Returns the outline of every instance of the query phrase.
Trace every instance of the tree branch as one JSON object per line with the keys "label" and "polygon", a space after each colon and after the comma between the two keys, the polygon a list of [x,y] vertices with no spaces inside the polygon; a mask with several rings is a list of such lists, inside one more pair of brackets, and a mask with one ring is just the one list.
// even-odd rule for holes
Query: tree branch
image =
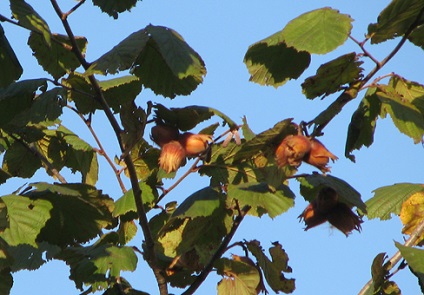
{"label": "tree branch", "polygon": [[227,236],[226,235],[219,247],[212,257],[208,263],[197,277],[190,287],[184,292],[180,295],[190,295],[194,293],[204,281],[207,277],[211,271],[216,260],[218,260],[225,252],[230,242],[242,221],[247,213],[250,209],[250,206],[246,205],[244,208],[240,209],[238,202],[236,200],[236,209],[238,210],[238,214],[235,218],[231,229]]}
{"label": "tree branch", "polygon": [[[410,247],[415,245],[418,241],[419,238],[423,235],[424,231],[424,221],[423,219],[418,225],[414,231],[410,236],[408,240],[404,243],[404,246]],[[400,251],[397,251],[389,260],[390,263],[388,267],[387,271],[389,271],[394,268],[394,267],[402,258]],[[364,286],[358,294],[359,295],[363,295],[367,294],[369,289],[371,288],[373,284],[373,280],[371,278]]]}
{"label": "tree branch", "polygon": [[[145,253],[146,261],[152,269],[156,278],[160,292],[160,294],[168,294],[167,286],[165,276],[162,269],[158,265],[156,261],[156,256],[154,252],[154,241],[148,222],[142,199],[142,192],[139,185],[135,168],[130,155],[126,154],[123,159],[127,167],[133,192],[139,219],[139,224],[143,231],[145,242]],[[88,78],[96,95],[96,100],[100,103],[105,114],[115,133],[122,154],[125,150],[121,137],[122,130],[105,99],[102,91],[97,81],[93,75],[89,75]],[[89,69],[90,64],[86,61],[79,48],[74,35],[67,20],[67,15],[62,12],[56,0],[50,0],[51,3],[56,13],[61,20],[64,28],[69,38],[72,45],[72,50],[79,61],[85,70]]]}

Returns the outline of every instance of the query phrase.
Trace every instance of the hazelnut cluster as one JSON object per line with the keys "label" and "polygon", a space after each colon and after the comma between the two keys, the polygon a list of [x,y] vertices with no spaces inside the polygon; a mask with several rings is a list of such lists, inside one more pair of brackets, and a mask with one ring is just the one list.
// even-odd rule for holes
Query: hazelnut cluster
{"label": "hazelnut cluster", "polygon": [[339,158],[331,153],[319,140],[301,135],[290,135],[285,137],[276,150],[275,154],[278,166],[281,167],[288,165],[295,167],[301,166],[302,161],[314,166],[321,170],[324,173],[329,172],[331,168],[327,166],[330,158],[333,162]]}
{"label": "hazelnut cluster", "polygon": [[151,128],[151,139],[161,147],[161,153],[159,159],[159,165],[164,171],[168,173],[176,171],[182,164],[186,157],[195,157],[204,152],[213,138],[209,135],[203,134],[195,134],[188,132],[181,134],[177,128],[169,125],[159,124]]}
{"label": "hazelnut cluster", "polygon": [[348,205],[338,200],[339,196],[335,190],[329,187],[325,187],[319,191],[317,198],[307,206],[303,212],[299,215],[299,219],[304,222],[306,226],[305,231],[311,228],[321,224],[327,221],[333,226],[342,232],[347,236],[354,230],[360,231],[362,220],[350,209]]}

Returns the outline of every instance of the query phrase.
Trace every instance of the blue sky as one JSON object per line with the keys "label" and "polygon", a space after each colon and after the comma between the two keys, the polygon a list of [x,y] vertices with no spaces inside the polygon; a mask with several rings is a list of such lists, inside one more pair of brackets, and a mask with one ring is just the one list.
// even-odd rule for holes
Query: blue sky
{"label": "blue sky", "polygon": [[[245,115],[251,128],[256,134],[269,128],[282,119],[292,117],[295,122],[311,120],[336,97],[331,96],[321,100],[308,101],[302,94],[300,85],[304,79],[314,74],[319,65],[342,54],[354,51],[360,52],[360,48],[350,40],[333,52],[323,56],[313,54],[311,65],[299,79],[278,88],[259,86],[248,81],[249,75],[243,61],[248,46],[282,29],[290,20],[303,13],[318,8],[330,6],[354,18],[352,35],[361,41],[369,23],[375,22],[378,14],[390,1],[318,1],[314,0],[292,1],[283,0],[277,1],[187,1],[143,0],[129,13],[122,13],[115,21],[87,1],[69,20],[75,34],[86,36],[89,42],[86,57],[88,61],[93,61],[131,33],[151,24],[167,26],[177,31],[202,56],[208,71],[204,81],[192,95],[171,100],[156,96],[148,90],[144,90],[136,100],[142,107],[149,100],[170,106],[199,105],[210,106],[218,109],[238,122]],[[370,278],[371,261],[379,252],[386,252],[390,256],[395,253],[394,240],[402,243],[401,224],[397,217],[389,221],[365,220],[362,233],[355,232],[347,238],[326,223],[305,233],[297,218],[307,204],[298,192],[298,183],[292,179],[290,186],[297,196],[295,206],[286,213],[272,220],[265,216],[261,218],[247,217],[232,241],[258,239],[267,250],[273,241],[279,241],[288,254],[293,272],[287,276],[297,279],[295,294],[356,294]],[[422,183],[423,147],[397,131],[390,118],[378,121],[374,144],[355,152],[357,164],[343,157],[346,132],[352,114],[359,102],[358,98],[349,104],[327,127],[322,142],[341,159],[333,165],[332,174],[347,181],[360,192],[364,201],[372,197],[372,191],[379,187],[400,182]],[[16,273],[12,295],[30,294],[79,294],[70,280],[68,267],[61,262],[50,262],[34,272],[27,271]],[[423,83],[424,57],[422,50],[407,43],[401,51],[377,76],[395,72],[409,79]],[[28,31],[3,23],[6,34],[24,68],[23,79],[47,77],[31,54],[27,45]],[[158,293],[151,273],[140,258],[139,268],[135,273],[123,274],[136,288],[154,294]],[[192,174],[179,187],[166,197],[165,202],[176,200],[180,202],[192,192],[207,185],[208,180]],[[28,1],[47,21],[52,32],[65,33],[48,1]],[[94,126],[110,155],[119,154],[117,143],[110,135],[112,131],[101,115],[94,122]],[[404,294],[420,295],[416,278],[406,269],[393,276]],[[116,199],[122,194],[110,169],[104,167],[97,186]],[[64,124],[93,144],[91,137],[75,115],[69,112],[63,115]],[[396,44],[396,40],[379,46],[366,46],[377,59],[383,59]],[[197,294],[216,294],[216,284],[221,278],[212,273]],[[8,182],[1,187],[1,194],[8,194],[28,180]],[[9,17],[8,1],[0,1],[0,13]],[[64,11],[73,6],[76,1],[58,1]],[[314,170],[304,164],[299,171],[307,173]],[[368,72],[373,64],[367,60],[362,67]],[[140,233],[132,244],[139,246],[142,238]],[[36,177],[51,181],[39,172]],[[175,295],[183,292],[176,288]],[[107,167],[102,159],[100,165]]]}

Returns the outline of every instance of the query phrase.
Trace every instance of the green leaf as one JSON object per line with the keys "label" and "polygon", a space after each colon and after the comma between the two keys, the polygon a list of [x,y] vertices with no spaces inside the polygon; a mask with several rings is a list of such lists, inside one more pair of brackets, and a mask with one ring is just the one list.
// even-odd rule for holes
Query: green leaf
{"label": "green leaf", "polygon": [[320,96],[327,96],[343,89],[343,85],[351,83],[355,81],[361,77],[362,68],[359,66],[363,63],[357,60],[357,55],[354,53],[348,53],[320,66],[317,71],[316,75],[308,78],[302,84],[303,93],[310,99]]}
{"label": "green leaf", "polygon": [[173,98],[177,95],[188,95],[203,81],[203,77],[206,73],[206,69],[203,61],[197,52],[192,49],[177,32],[169,28],[158,26],[149,25],[145,29],[149,39],[137,58],[132,69],[132,73],[139,77],[145,87],[152,89],[154,93],[162,96]]}
{"label": "green leaf", "polygon": [[378,291],[381,287],[385,281],[386,277],[389,273],[387,267],[388,263],[384,263],[387,258],[387,257],[386,253],[379,253],[374,259],[372,264],[371,271],[373,283],[374,291]]}
{"label": "green leaf", "polygon": [[13,195],[6,195],[1,198],[6,205],[9,223],[9,227],[4,230],[0,235],[10,246],[15,246],[21,244],[26,244],[37,247],[36,238],[45,226],[47,221],[51,218],[51,211],[53,207],[52,203],[47,200],[42,200],[40,199],[36,200],[25,196]]}
{"label": "green leaf", "polygon": [[424,7],[424,3],[420,0],[394,0],[382,11],[378,17],[377,23],[370,24],[368,28],[368,35],[371,39],[372,44],[380,43],[393,38],[404,35],[414,22],[418,26],[424,19],[422,12],[418,23],[417,18]]}
{"label": "green leaf", "polygon": [[332,51],[344,43],[347,39],[351,31],[353,19],[348,15],[339,13],[339,11],[328,7],[314,10],[301,15],[288,23],[282,32],[282,36],[288,46],[293,47],[300,51],[306,51],[310,53],[324,54]]}
{"label": "green leaf", "polygon": [[[35,57],[37,58],[38,62],[43,68],[46,71],[56,80],[68,73],[72,72],[81,65],[72,50],[72,45],[68,36],[57,34],[52,35],[54,42],[52,42],[50,47],[46,47],[44,40],[41,35],[33,32],[32,31],[28,40],[28,44],[31,48]],[[87,39],[84,37],[75,36],[75,40],[79,50],[84,54],[87,46]]]}
{"label": "green leaf", "polygon": [[424,191],[424,186],[420,184],[404,183],[400,183],[389,186],[381,187],[373,191],[374,196],[366,202],[367,209],[368,211],[367,216],[369,219],[380,218],[380,220],[386,220],[391,218],[391,214],[399,215],[402,207],[402,203],[406,200],[412,195],[417,192]]}
{"label": "green leaf", "polygon": [[329,175],[316,174],[312,174],[304,177],[297,178],[300,183],[300,192],[307,201],[312,202],[317,196],[319,191],[324,187],[330,187],[336,191],[339,197],[339,201],[343,202],[350,206],[355,206],[364,213],[367,212],[367,207],[363,201],[361,200],[361,196],[358,191],[357,191],[345,181],[336,177]]}
{"label": "green leaf", "polygon": [[14,142],[5,153],[3,160],[2,168],[7,174],[15,176],[24,178],[28,178],[32,177],[37,170],[42,167],[42,163],[38,157],[34,155],[34,153],[25,146],[19,142]]}
{"label": "green leaf", "polygon": [[260,152],[273,152],[285,137],[290,134],[296,134],[297,131],[292,122],[292,119],[286,119],[281,121],[276,124],[271,128],[257,135],[250,140],[243,144],[240,150],[235,154],[234,158],[234,162],[236,162],[248,159],[256,155]]}
{"label": "green leaf", "polygon": [[178,218],[185,218],[206,217],[212,215],[214,211],[220,207],[223,200],[221,194],[217,191],[211,187],[205,187],[186,198],[183,203],[181,203],[173,213],[171,217]]}
{"label": "green leaf", "polygon": [[0,88],[6,87],[11,83],[19,79],[23,72],[23,69],[12,48],[9,42],[4,33],[3,27],[0,24],[0,64],[2,65],[0,68]]}
{"label": "green leaf", "polygon": [[135,236],[137,232],[138,228],[134,221],[133,220],[129,221],[123,221],[121,218],[121,221],[119,225],[118,233],[119,237],[119,244],[121,245],[125,245],[132,240]]}
{"label": "green leaf", "polygon": [[150,37],[148,35],[145,29],[133,33],[123,40],[109,51],[93,62],[89,69],[85,73],[85,75],[95,74],[115,74],[121,71],[127,70],[131,68],[145,46]]}
{"label": "green leaf", "polygon": [[[134,197],[133,190],[132,189],[127,192],[115,202],[115,207],[113,213],[114,217],[122,216],[128,213],[132,212],[131,216],[135,217],[132,219],[138,218],[136,205]],[[145,209],[147,211],[152,208],[154,202],[157,198],[157,191],[152,189],[150,185],[143,181],[139,182],[139,186],[142,192],[142,198]]]}
{"label": "green leaf", "polygon": [[421,289],[424,283],[423,281],[424,275],[424,250],[416,248],[410,247],[405,246],[395,241],[395,245],[399,250],[403,258],[404,258],[415,275],[418,277]]}
{"label": "green leaf", "polygon": [[0,90],[0,128],[2,128],[6,125],[16,116],[25,110],[29,109],[32,104],[37,91],[45,92],[47,88],[47,84],[45,79],[34,79],[32,80],[25,80],[10,84],[9,86]]}
{"label": "green leaf", "polygon": [[413,105],[420,110],[421,114],[424,114],[424,85],[418,83],[413,81],[410,81],[402,77],[397,75],[393,75],[390,80],[388,84],[390,86],[403,98],[401,99],[409,102]]}
{"label": "green leaf", "polygon": [[19,24],[24,27],[31,31],[35,31],[41,33],[47,45],[51,47],[51,33],[49,27],[42,17],[28,4],[22,0],[10,0],[10,9],[11,7],[13,17],[18,20]]}
{"label": "green leaf", "polygon": [[122,271],[134,271],[136,268],[138,259],[131,247],[120,247],[99,241],[101,242],[87,247],[69,247],[63,250],[57,257],[58,258],[65,261],[70,267],[70,279],[74,280],[77,288],[82,290],[83,284],[92,286],[94,290],[98,290],[107,289],[110,281],[114,281],[119,278]]}
{"label": "green leaf", "polygon": [[424,49],[424,25],[420,25],[422,26],[419,26],[409,35],[408,40],[414,44],[415,45]]}
{"label": "green leaf", "polygon": [[76,242],[82,243],[86,242],[102,233],[102,229],[112,226],[115,221],[112,216],[114,202],[110,197],[95,189],[95,187],[83,184],[57,184],[53,185],[45,183],[35,183],[31,184],[32,189],[24,194],[37,201],[44,201],[53,205],[50,212],[51,217],[38,236],[38,241],[45,241],[51,244],[62,246],[70,245]]}
{"label": "green leaf", "polygon": [[419,108],[418,108],[406,99],[394,89],[391,86],[379,85],[375,95],[381,100],[381,112],[380,116],[384,118],[388,112],[399,131],[412,138],[415,143],[421,142],[424,135],[424,117]]}
{"label": "green leaf", "polygon": [[127,281],[122,277],[120,277],[119,283],[115,283],[112,288],[107,289],[102,295],[149,295],[148,293],[141,291],[136,290],[132,288],[128,281]]}
{"label": "green leaf", "polygon": [[7,269],[2,269],[4,270],[0,270],[0,294],[9,295],[10,293],[10,291],[13,285],[13,278],[9,270]]}
{"label": "green leaf", "polygon": [[363,146],[370,147],[374,140],[374,134],[378,117],[381,111],[381,102],[375,94],[377,88],[369,88],[357,109],[353,114],[348,129],[347,142],[346,140],[345,153],[346,157],[354,161],[355,157],[351,153],[354,149],[359,150]]}
{"label": "green leaf", "polygon": [[272,218],[273,218],[285,212],[294,205],[294,200],[295,196],[291,190],[285,185],[275,188],[265,183],[254,183],[250,182],[237,185],[228,185],[227,192],[229,198],[237,200],[241,208],[247,205],[251,207],[247,214],[260,217],[264,214],[268,214]]}
{"label": "green leaf", "polygon": [[287,45],[282,37],[281,32],[278,32],[273,35],[266,38],[250,46],[247,51],[244,58],[244,62],[251,76],[249,80],[262,85],[273,86],[276,88],[285,84],[288,80],[297,79],[310,64],[310,54],[304,51],[301,51]]}
{"label": "green leaf", "polygon": [[63,78],[61,81],[63,85],[71,89],[68,93],[68,99],[74,101],[75,105],[79,112],[83,114],[94,113],[98,109],[102,108],[99,102],[95,98],[95,94],[90,83],[88,78],[76,72],[69,74],[67,78]]}
{"label": "green leaf", "polygon": [[197,126],[200,123],[211,118],[211,117],[215,115],[223,119],[223,123],[227,124],[231,129],[236,128],[237,124],[227,116],[214,108],[194,105],[181,108],[167,108],[161,104],[155,104],[154,107],[156,116],[168,124],[176,126],[179,130],[185,131],[190,130]]}
{"label": "green leaf", "polygon": [[49,260],[55,255],[61,251],[60,247],[43,242],[44,243],[37,243],[37,247],[32,246],[27,244],[21,244],[8,248],[8,252],[9,252],[13,259],[13,263],[11,265],[11,271],[16,272],[22,270],[35,270],[41,267],[45,263]]}
{"label": "green leaf", "polygon": [[99,81],[99,85],[102,89],[105,98],[108,105],[112,108],[114,112],[118,113],[120,111],[120,107],[134,100],[141,91],[142,87],[140,80],[136,77],[132,76],[125,76],[121,77],[104,81]]}
{"label": "green leaf", "polygon": [[282,272],[291,273],[292,269],[288,265],[288,261],[289,259],[287,254],[280,244],[277,242],[273,243],[274,246],[269,249],[272,259],[271,261],[265,254],[258,240],[253,240],[246,243],[248,249],[256,258],[258,262],[259,267],[263,270],[265,278],[269,286],[277,293],[281,291],[285,293],[292,293],[295,288],[295,279],[287,279]]}
{"label": "green leaf", "polygon": [[256,289],[260,282],[260,275],[258,271],[254,266],[242,261],[238,261],[232,260],[226,258],[222,258],[215,263],[218,274],[225,276],[218,284],[218,295],[257,295]]}
{"label": "green leaf", "polygon": [[106,13],[115,19],[119,18],[118,17],[118,13],[121,13],[126,11],[130,11],[131,9],[132,8],[136,6],[137,0],[122,0],[118,1],[112,0],[93,0],[93,4],[96,6],[100,7],[101,11]]}

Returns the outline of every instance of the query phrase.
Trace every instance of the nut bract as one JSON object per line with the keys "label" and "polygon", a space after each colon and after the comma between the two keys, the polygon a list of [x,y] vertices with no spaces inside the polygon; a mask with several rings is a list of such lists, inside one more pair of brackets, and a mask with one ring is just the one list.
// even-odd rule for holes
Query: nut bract
{"label": "nut bract", "polygon": [[184,149],[180,142],[173,140],[163,145],[159,159],[159,165],[164,171],[168,173],[176,171],[181,165],[186,156],[185,150]]}
{"label": "nut bract", "polygon": [[193,157],[198,155],[206,150],[208,146],[209,142],[211,142],[213,138],[209,135],[203,134],[195,134],[188,132],[186,132],[179,137],[179,141],[185,150],[186,155],[189,157]]}
{"label": "nut bract", "polygon": [[171,142],[169,141],[177,140],[179,135],[179,132],[177,128],[169,125],[161,124],[159,124],[151,128],[151,139],[157,144],[161,147],[165,144]]}
{"label": "nut bract", "polygon": [[311,148],[311,144],[308,138],[304,136],[300,135],[290,135],[284,138],[284,139],[278,147],[275,154],[277,163],[279,167],[284,167],[282,166],[289,165],[294,167],[298,167],[301,163],[301,162],[305,155],[309,152]]}
{"label": "nut bract", "polygon": [[311,165],[315,166],[319,169],[324,173],[330,171],[330,167],[327,167],[330,158],[333,162],[338,159],[338,157],[331,153],[321,142],[314,138],[313,137],[310,141],[311,145],[310,152],[306,154],[303,160]]}

